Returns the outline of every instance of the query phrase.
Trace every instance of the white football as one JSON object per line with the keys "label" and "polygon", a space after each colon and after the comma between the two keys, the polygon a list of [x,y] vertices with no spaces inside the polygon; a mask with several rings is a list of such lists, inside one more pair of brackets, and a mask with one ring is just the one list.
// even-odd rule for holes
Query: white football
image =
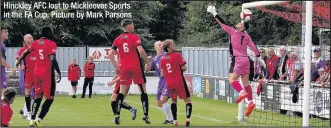
{"label": "white football", "polygon": [[242,20],[246,21],[250,21],[252,16],[253,15],[251,11],[247,9],[245,9],[241,12],[240,16]]}

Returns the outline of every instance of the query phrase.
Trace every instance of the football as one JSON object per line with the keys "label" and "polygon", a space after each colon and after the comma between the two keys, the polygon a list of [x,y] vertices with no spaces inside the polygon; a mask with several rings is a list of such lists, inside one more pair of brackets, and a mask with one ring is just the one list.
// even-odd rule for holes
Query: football
{"label": "football", "polygon": [[246,21],[250,21],[252,16],[253,15],[251,11],[247,9],[244,9],[241,13],[240,15],[241,19],[245,21],[246,23]]}

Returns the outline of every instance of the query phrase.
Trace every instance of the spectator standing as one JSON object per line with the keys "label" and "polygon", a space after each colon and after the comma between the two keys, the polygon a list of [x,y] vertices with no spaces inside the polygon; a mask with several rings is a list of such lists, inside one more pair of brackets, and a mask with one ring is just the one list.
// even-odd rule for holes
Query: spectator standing
{"label": "spectator standing", "polygon": [[290,54],[290,58],[287,60],[286,65],[286,70],[287,72],[282,75],[279,79],[284,79],[282,78],[289,77],[285,80],[293,81],[297,75],[302,69],[302,65],[300,61],[297,57],[297,56],[296,52],[291,52]]}
{"label": "spectator standing", "polygon": [[266,76],[266,79],[270,80],[271,79],[275,79],[276,81],[279,77],[277,70],[278,64],[277,66],[278,57],[275,53],[273,49],[271,47],[268,51],[269,58],[267,59],[266,64],[267,68],[267,72],[268,72]]}
{"label": "spectator standing", "polygon": [[[278,61],[278,72],[279,76],[281,76],[286,73],[286,63],[289,57],[288,56],[287,51],[285,46],[281,46],[279,50],[280,55]],[[281,80],[285,80],[286,78],[285,76],[284,79],[279,79]]]}
{"label": "spectator standing", "polygon": [[[265,76],[266,72],[265,73],[266,69],[263,68],[258,60],[258,58],[255,58],[254,63],[254,80],[262,79],[262,74],[261,76],[262,72]],[[259,50],[260,52],[261,57],[266,64],[267,58],[267,57],[265,53],[265,48],[264,50],[263,48]]]}
{"label": "spectator standing", "polygon": [[320,76],[318,72],[318,70],[326,68],[325,67],[325,62],[323,58],[321,56],[321,51],[320,47],[316,47],[313,49],[314,55],[314,56],[312,60],[312,76],[311,80],[314,81],[316,81]]}
{"label": "spectator standing", "polygon": [[76,98],[76,93],[78,82],[78,81],[80,78],[81,73],[81,69],[80,69],[79,65],[76,64],[76,59],[74,58],[73,57],[72,62],[68,67],[68,79],[71,83],[73,93],[72,98]]}
{"label": "spectator standing", "polygon": [[326,85],[327,84],[330,82],[330,60],[326,60],[328,61],[325,61],[325,69],[321,69],[319,70],[320,76],[317,81],[318,84]]}
{"label": "spectator standing", "polygon": [[85,98],[85,95],[87,86],[89,86],[89,98],[91,98],[92,94],[92,88],[94,79],[94,75],[95,65],[93,62],[93,58],[94,60],[93,56],[89,56],[88,59],[88,60],[84,66],[84,71],[85,77],[84,81],[83,90],[82,97],[80,98]]}

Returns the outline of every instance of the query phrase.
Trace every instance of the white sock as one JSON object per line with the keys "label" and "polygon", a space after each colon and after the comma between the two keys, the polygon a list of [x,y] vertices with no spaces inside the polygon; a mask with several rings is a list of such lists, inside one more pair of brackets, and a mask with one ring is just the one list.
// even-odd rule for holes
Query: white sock
{"label": "white sock", "polygon": [[161,108],[162,112],[165,114],[166,118],[166,120],[168,120],[167,113],[164,107],[164,104]]}
{"label": "white sock", "polygon": [[23,116],[27,116],[28,114],[26,103],[24,102],[23,112]]}
{"label": "white sock", "polygon": [[164,103],[163,106],[164,112],[165,110],[166,117],[168,121],[172,121],[173,119],[173,118],[170,106],[168,103]]}

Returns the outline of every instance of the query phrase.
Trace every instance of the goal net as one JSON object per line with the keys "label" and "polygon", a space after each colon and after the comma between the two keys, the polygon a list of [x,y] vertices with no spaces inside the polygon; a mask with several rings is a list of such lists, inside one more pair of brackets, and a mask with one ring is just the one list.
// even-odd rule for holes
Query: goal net
{"label": "goal net", "polygon": [[[257,1],[243,4],[243,9],[250,9],[253,13],[253,21],[255,16],[254,12],[260,12],[267,13],[267,15],[280,17],[290,22],[302,25],[301,33],[296,33],[301,35],[301,45],[285,45],[289,58],[291,52],[295,52],[297,55],[297,59],[301,66],[301,69],[295,69],[296,73],[295,77],[282,80],[275,79],[275,80],[264,81],[262,87],[259,97],[256,93],[259,80],[251,83],[253,91],[254,100],[256,107],[254,111],[248,119],[249,122],[259,123],[265,125],[290,126],[307,126],[304,114],[309,115],[309,126],[315,126],[330,127],[330,81],[320,82],[323,76],[330,78],[329,59],[330,61],[330,1],[312,1],[312,22],[309,23],[314,31],[318,30],[316,35],[319,40],[318,46],[312,46],[305,43],[306,21],[306,1],[294,1],[290,2],[286,1]],[[280,46],[257,46],[261,49],[265,49],[266,56],[270,48],[274,50],[277,56],[280,56],[279,53]],[[305,94],[305,87],[307,83],[305,83],[303,77],[306,77],[308,73],[311,78],[309,94]],[[304,75],[307,62],[311,62],[311,71]],[[323,61],[323,67],[316,65],[320,62],[316,54],[318,54]],[[314,70],[318,70],[318,75],[317,79],[313,78]],[[311,61],[307,61],[308,55],[311,55]],[[242,115],[239,106],[238,116]],[[308,104],[309,101],[309,107],[305,108],[304,104]],[[287,73],[291,68],[286,68]],[[311,46],[309,50],[305,46]],[[300,80],[300,73],[303,73]],[[306,54],[305,52],[310,52],[310,54]],[[276,67],[280,68],[281,64]],[[283,75],[280,72],[279,75]]]}

